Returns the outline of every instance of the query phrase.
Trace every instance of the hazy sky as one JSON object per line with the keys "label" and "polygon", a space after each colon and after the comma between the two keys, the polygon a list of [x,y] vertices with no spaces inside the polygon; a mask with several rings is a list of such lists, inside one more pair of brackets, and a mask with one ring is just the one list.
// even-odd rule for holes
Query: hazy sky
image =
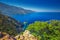
{"label": "hazy sky", "polygon": [[60,0],[0,0],[0,2],[1,2],[15,6],[21,7],[29,10],[38,11],[43,12],[43,11],[47,12],[45,11],[50,12],[60,12]]}

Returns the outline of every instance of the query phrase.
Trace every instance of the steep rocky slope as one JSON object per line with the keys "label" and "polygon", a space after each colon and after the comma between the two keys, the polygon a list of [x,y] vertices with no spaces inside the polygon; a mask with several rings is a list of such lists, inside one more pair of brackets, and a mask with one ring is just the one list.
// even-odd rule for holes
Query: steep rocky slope
{"label": "steep rocky slope", "polygon": [[23,30],[22,26],[23,25],[14,19],[10,17],[3,15],[0,13],[0,32],[5,32],[11,35],[15,36],[16,35]]}

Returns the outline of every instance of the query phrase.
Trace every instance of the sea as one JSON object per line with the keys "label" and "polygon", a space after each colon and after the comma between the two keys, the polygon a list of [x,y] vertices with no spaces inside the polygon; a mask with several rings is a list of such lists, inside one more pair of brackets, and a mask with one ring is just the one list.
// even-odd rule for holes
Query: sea
{"label": "sea", "polygon": [[10,15],[11,17],[22,23],[25,22],[31,23],[35,21],[42,21],[55,20],[60,20],[60,12],[34,12],[36,13],[32,13],[20,14],[19,13],[12,15]]}
{"label": "sea", "polygon": [[36,21],[43,21],[56,20],[60,20],[60,12],[33,12],[35,13],[31,13],[21,14],[17,13],[13,15],[8,15],[11,17],[23,24],[24,24],[24,28],[26,28],[28,24],[30,24]]}

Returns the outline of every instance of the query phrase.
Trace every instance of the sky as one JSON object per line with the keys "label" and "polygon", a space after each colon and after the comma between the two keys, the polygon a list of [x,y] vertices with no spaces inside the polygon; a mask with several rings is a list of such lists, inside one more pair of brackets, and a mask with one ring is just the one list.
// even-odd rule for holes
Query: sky
{"label": "sky", "polygon": [[0,2],[1,2],[11,5],[24,8],[25,9],[36,11],[41,12],[60,12],[60,0],[0,0]]}

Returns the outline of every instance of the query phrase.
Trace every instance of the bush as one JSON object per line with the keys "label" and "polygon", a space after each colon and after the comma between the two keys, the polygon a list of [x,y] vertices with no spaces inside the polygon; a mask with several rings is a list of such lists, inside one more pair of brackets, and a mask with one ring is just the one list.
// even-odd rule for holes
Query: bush
{"label": "bush", "polygon": [[39,40],[40,37],[41,39],[42,40],[59,40],[60,38],[60,21],[58,20],[52,20],[44,22],[39,21],[35,21],[34,23],[28,25],[28,27],[26,29],[30,31],[33,35],[38,37],[38,40]]}

